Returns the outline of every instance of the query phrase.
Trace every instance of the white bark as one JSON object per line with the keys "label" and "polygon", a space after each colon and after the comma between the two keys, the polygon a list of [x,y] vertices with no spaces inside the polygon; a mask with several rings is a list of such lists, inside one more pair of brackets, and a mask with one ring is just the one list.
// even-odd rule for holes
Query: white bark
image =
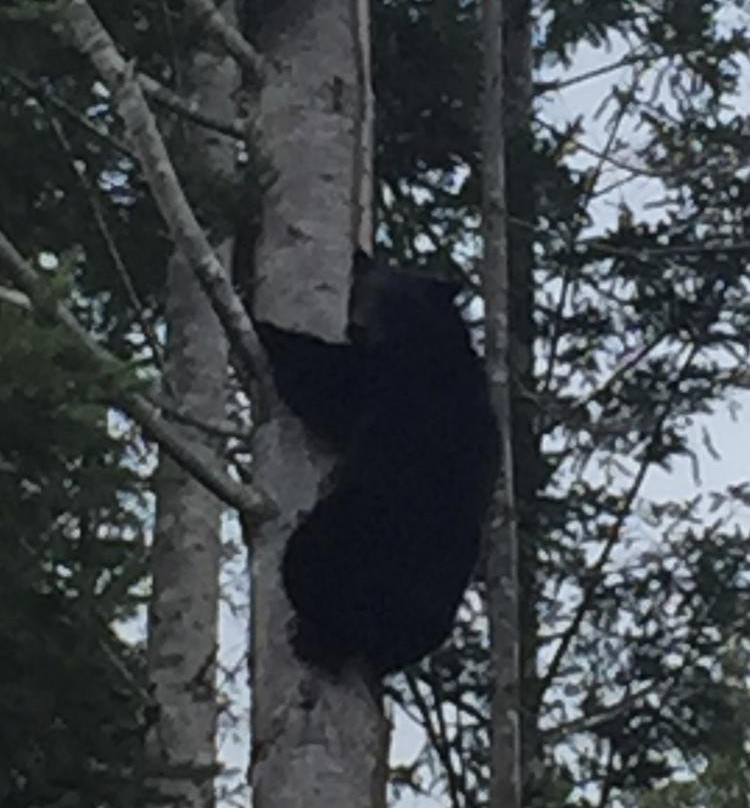
{"label": "white bark", "polygon": [[[185,808],[209,808],[214,805],[214,777],[217,768],[215,737],[217,724],[216,671],[222,504],[217,498],[167,456],[162,456],[156,478],[157,513],[152,558],[153,588],[150,613],[148,645],[149,676],[158,713],[147,739],[151,778],[150,783],[167,802]],[[169,263],[166,315],[168,334],[166,382],[178,404],[199,422],[219,421],[224,417],[228,360],[227,342],[217,316],[184,256],[176,251]],[[211,115],[227,119],[234,118],[234,95],[240,78],[236,63],[222,51],[203,50],[193,53],[184,73],[196,104]],[[231,173],[234,163],[234,142],[205,130],[186,127],[188,140],[202,171]],[[220,455],[221,441],[194,427],[180,426],[184,441],[190,441],[209,463]],[[230,264],[232,244],[227,239],[215,249],[224,267]]]}
{"label": "white bark", "polygon": [[[255,308],[257,316],[331,339],[342,339],[352,252],[358,238],[371,239],[371,149],[367,3],[363,0],[310,0],[280,3],[263,22],[263,51],[269,70],[260,99],[259,127],[279,178],[266,197],[261,241],[257,251]],[[255,447],[259,481],[275,501],[281,513],[252,538],[253,649],[253,792],[255,808],[368,808],[382,803],[385,739],[382,713],[364,683],[353,672],[337,682],[298,663],[287,642],[291,610],[280,583],[279,566],[284,544],[299,517],[313,506],[331,461],[308,443],[299,422],[278,415],[260,430]]]}

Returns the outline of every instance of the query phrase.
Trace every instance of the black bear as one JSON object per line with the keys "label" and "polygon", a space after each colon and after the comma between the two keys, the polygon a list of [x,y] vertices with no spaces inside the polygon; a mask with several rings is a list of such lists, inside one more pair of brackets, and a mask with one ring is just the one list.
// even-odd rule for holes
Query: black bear
{"label": "black bear", "polygon": [[267,323],[256,323],[259,336],[267,351],[280,396],[310,430],[329,443],[339,454],[333,491],[316,505],[289,539],[282,562],[282,582],[297,615],[296,652],[302,659],[335,672],[348,660],[364,662],[377,676],[402,668],[436,648],[448,636],[456,610],[478,557],[481,525],[497,467],[496,429],[481,364],[471,347],[467,329],[453,302],[458,287],[433,279],[380,267],[361,251],[355,255],[349,304],[348,343],[332,344],[308,335],[285,331]]}

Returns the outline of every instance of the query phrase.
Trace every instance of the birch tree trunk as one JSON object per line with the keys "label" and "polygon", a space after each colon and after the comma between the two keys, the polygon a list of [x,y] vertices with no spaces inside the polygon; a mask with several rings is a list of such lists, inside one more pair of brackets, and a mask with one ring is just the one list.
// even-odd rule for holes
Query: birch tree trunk
{"label": "birch tree trunk", "polygon": [[[152,558],[153,589],[150,607],[148,646],[148,666],[158,716],[148,735],[148,754],[153,773],[151,785],[159,791],[153,805],[178,805],[182,808],[211,808],[214,804],[214,778],[217,772],[215,735],[217,722],[216,665],[222,506],[218,499],[162,452],[156,479],[157,511]],[[226,339],[210,303],[182,254],[177,251],[169,261],[165,318],[168,331],[165,382],[181,409],[203,424],[217,423],[224,418],[228,359]],[[235,119],[234,98],[240,75],[233,59],[206,41],[184,68],[184,78],[196,107],[219,119]],[[235,145],[229,138],[185,124],[184,134],[201,173],[229,173],[234,169]],[[202,430],[174,425],[208,464],[221,452],[221,443]],[[217,247],[217,255],[229,266],[232,244],[226,237]],[[223,4],[227,19],[233,22],[233,2]]]}
{"label": "birch tree trunk", "polygon": [[487,563],[486,580],[491,640],[490,668],[492,679],[491,724],[492,730],[490,804],[499,808],[521,808],[520,689],[520,667],[518,547],[514,485],[513,434],[511,411],[510,335],[510,286],[508,244],[506,232],[507,214],[505,164],[505,88],[503,40],[504,0],[482,0],[482,19],[484,59],[484,91],[482,125],[483,178],[482,225],[484,252],[483,279],[486,330],[485,351],[492,402],[498,419],[501,450],[501,465],[490,511],[489,530],[490,544]]}
{"label": "birch tree trunk", "polygon": [[[266,195],[261,239],[256,252],[255,315],[330,340],[342,340],[352,253],[357,241],[369,247],[372,238],[371,119],[368,0],[290,0],[265,8],[260,34],[261,48],[270,67],[258,102],[264,147],[273,163],[278,179]],[[288,643],[291,609],[282,589],[279,566],[285,542],[298,519],[313,507],[332,461],[307,440],[300,423],[277,414],[258,431],[255,449],[258,481],[276,502],[281,514],[251,537],[253,621],[252,655],[253,745],[252,782],[255,808],[369,808],[383,803],[385,743],[381,710],[365,683],[352,671],[336,681],[298,663]]]}

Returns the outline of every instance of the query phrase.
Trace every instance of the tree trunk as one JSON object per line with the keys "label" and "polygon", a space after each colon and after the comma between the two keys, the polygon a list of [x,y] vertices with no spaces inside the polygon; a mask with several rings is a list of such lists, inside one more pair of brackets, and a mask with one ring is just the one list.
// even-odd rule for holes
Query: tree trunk
{"label": "tree trunk", "polygon": [[[162,452],[155,484],[157,508],[152,559],[153,589],[150,610],[147,663],[158,715],[148,735],[148,754],[153,777],[150,783],[160,793],[153,805],[178,805],[182,808],[211,808],[214,804],[214,778],[217,772],[215,733],[217,724],[216,665],[222,503]],[[182,409],[204,424],[223,420],[225,412],[227,371],[227,344],[219,322],[196,277],[180,253],[174,253],[169,263],[166,307],[167,345],[166,387]],[[236,115],[233,98],[240,77],[232,58],[206,43],[204,50],[194,51],[183,74],[196,106],[216,118],[232,120]],[[231,140],[184,123],[189,152],[201,161],[198,172],[230,174],[234,169],[235,147]],[[221,444],[201,430],[179,426],[182,435],[210,463],[221,450]],[[232,245],[228,238],[217,246],[217,253],[228,267]],[[223,4],[229,21],[233,2]]]}
{"label": "tree trunk", "polygon": [[[255,314],[261,318],[332,340],[342,340],[352,251],[358,241],[368,247],[372,236],[371,201],[371,100],[369,86],[369,21],[367,0],[345,3],[338,0],[290,0],[266,6],[260,29],[261,48],[271,67],[258,101],[264,148],[273,163],[277,180],[264,199],[262,234],[256,253]],[[258,430],[255,451],[258,480],[279,507],[280,515],[251,537],[253,621],[252,693],[253,797],[255,808],[370,808],[383,803],[385,736],[381,709],[363,681],[352,671],[336,681],[298,663],[288,643],[292,611],[281,586],[279,566],[285,542],[296,521],[314,505],[332,461],[308,441],[299,423],[277,413]]]}
{"label": "tree trunk", "polygon": [[508,260],[510,280],[510,347],[514,472],[514,484],[518,512],[519,578],[519,640],[520,644],[522,805],[530,807],[541,805],[541,767],[538,722],[539,683],[536,671],[538,644],[536,561],[540,527],[537,494],[544,481],[544,470],[534,423],[536,419],[532,398],[524,392],[534,390],[533,369],[533,225],[535,216],[531,121],[533,91],[530,1],[526,0],[505,0],[504,61],[504,99],[506,130],[506,194],[508,209]]}
{"label": "tree trunk", "polygon": [[510,330],[510,285],[508,243],[506,232],[507,212],[506,195],[504,42],[503,38],[504,0],[484,0],[482,7],[484,62],[484,89],[482,127],[482,223],[484,251],[483,282],[486,330],[485,351],[492,402],[498,419],[501,454],[501,465],[490,511],[486,581],[491,640],[490,668],[492,680],[491,720],[492,744],[490,759],[490,804],[499,808],[521,808],[520,667],[518,547],[514,485],[513,430],[511,413]]}

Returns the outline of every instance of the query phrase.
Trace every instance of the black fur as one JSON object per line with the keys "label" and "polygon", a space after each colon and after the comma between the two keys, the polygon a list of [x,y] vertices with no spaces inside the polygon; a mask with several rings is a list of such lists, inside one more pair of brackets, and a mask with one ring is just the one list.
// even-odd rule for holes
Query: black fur
{"label": "black fur", "polygon": [[481,364],[471,348],[467,330],[452,301],[457,289],[439,281],[380,268],[361,252],[355,258],[349,309],[348,344],[330,344],[312,336],[285,331],[267,323],[257,323],[258,333],[268,352],[279,392],[292,411],[317,435],[330,443],[341,454],[334,488],[301,523],[288,542],[282,565],[283,584],[299,618],[295,646],[300,658],[335,672],[348,660],[361,660],[379,675],[413,663],[445,640],[478,556],[481,525],[497,465],[496,432]]}

